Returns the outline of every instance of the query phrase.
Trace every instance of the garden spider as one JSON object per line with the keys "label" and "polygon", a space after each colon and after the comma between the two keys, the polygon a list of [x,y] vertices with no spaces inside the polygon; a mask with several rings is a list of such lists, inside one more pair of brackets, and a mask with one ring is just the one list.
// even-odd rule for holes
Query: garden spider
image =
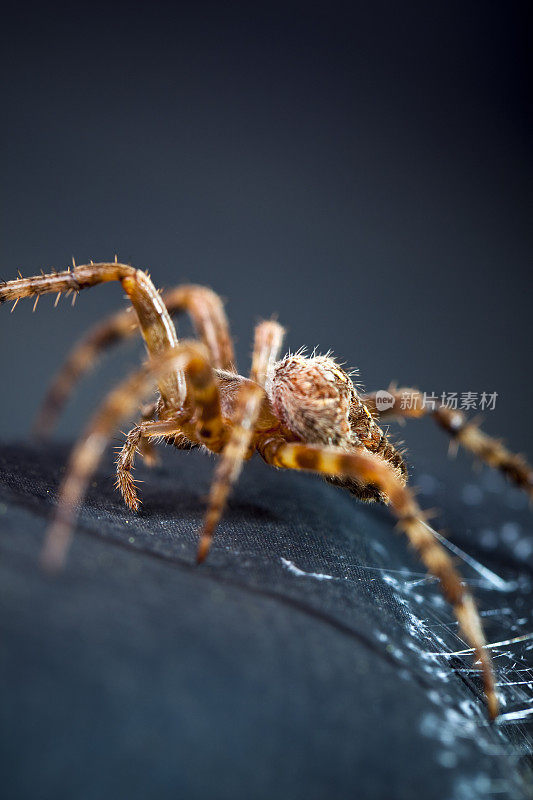
{"label": "garden spider", "polygon": [[[140,503],[131,473],[136,451],[153,460],[153,443],[158,439],[184,450],[200,446],[221,456],[216,469],[198,549],[198,562],[205,560],[232,485],[238,477],[243,463],[256,449],[267,463],[277,467],[318,472],[364,501],[382,501],[390,506],[406,536],[431,574],[437,577],[481,668],[490,718],[499,714],[493,671],[476,606],[448,555],[424,521],[424,516],[407,484],[407,471],[402,455],[378,425],[375,395],[359,395],[348,374],[329,356],[290,354],[279,360],[284,330],[276,321],[260,322],[256,328],[250,378],[241,377],[236,370],[233,348],[222,303],[208,288],[185,285],[160,296],[147,273],[116,261],[88,265],[0,284],[0,303],[21,298],[50,293],[72,293],[108,281],[120,281],[137,315],[121,311],[98,326],[74,349],[51,386],[37,423],[37,433],[48,433],[75,382],[106,347],[140,328],[149,354],[148,362],[109,393],[73,449],[65,478],[60,489],[56,513],[46,537],[42,558],[47,569],[58,569],[64,562],[77,507],[108,443],[120,422],[136,413],[139,405],[157,384],[159,399],[144,411],[143,419],[130,431],[117,460],[117,484],[127,505],[135,511]],[[528,464],[465,420],[461,412],[440,408],[432,414],[457,442],[505,474],[530,493],[533,489],[532,472]],[[200,340],[178,341],[171,313],[188,310]],[[427,411],[423,407],[400,410],[400,402],[392,410],[405,416],[420,416]]]}

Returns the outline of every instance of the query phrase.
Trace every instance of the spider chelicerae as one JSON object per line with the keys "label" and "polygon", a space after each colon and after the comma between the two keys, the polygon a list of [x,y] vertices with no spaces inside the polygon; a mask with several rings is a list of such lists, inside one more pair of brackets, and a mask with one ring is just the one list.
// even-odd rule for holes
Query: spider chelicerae
{"label": "spider chelicerae", "polygon": [[[476,606],[449,556],[430,530],[410,488],[403,456],[379,425],[375,394],[360,395],[348,374],[329,356],[289,354],[279,360],[284,330],[276,320],[260,322],[255,329],[251,374],[248,378],[238,375],[229,328],[221,300],[208,288],[188,284],[159,295],[147,273],[116,261],[108,263],[92,263],[57,272],[0,283],[0,303],[35,296],[35,306],[42,293],[73,294],[74,300],[80,290],[109,281],[120,281],[136,313],[118,312],[94,328],[72,351],[50,387],[34,429],[41,436],[48,434],[75,383],[104,349],[140,329],[148,352],[148,362],[108,394],[75,446],[59,494],[56,513],[45,540],[42,557],[45,567],[57,570],[64,562],[77,507],[111,437],[122,420],[132,417],[157,384],[158,400],[143,409],[142,418],[128,434],[117,459],[117,485],[127,505],[135,511],[140,503],[132,473],[136,452],[153,463],[155,442],[163,441],[183,450],[201,446],[220,455],[199,540],[198,561],[205,560],[231,488],[239,476],[243,462],[256,451],[272,466],[317,472],[365,502],[379,501],[390,505],[399,525],[431,574],[437,577],[482,671],[486,699],[491,719],[499,713],[493,670]],[[459,411],[441,407],[434,411],[415,401],[403,410],[399,399],[407,389],[390,389],[396,402],[380,417],[396,415],[418,417],[429,413],[460,444],[533,495],[533,472],[525,460],[485,434]],[[190,314],[199,339],[179,341],[170,315],[184,310]]]}

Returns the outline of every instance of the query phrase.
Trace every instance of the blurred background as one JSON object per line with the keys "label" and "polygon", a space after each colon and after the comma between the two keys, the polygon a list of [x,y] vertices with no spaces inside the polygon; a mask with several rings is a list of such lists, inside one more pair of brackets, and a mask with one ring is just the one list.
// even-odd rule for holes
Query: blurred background
{"label": "blurred background", "polygon": [[[226,298],[241,370],[247,370],[254,323],[275,312],[288,329],[287,347],[318,346],[358,369],[367,388],[386,388],[392,379],[432,392],[498,392],[496,409],[485,414],[485,430],[505,437],[512,448],[532,453],[530,317],[532,252],[531,17],[528,3],[391,3],[156,3],[11,7],[2,23],[2,193],[0,277],[8,279],[79,262],[119,259],[150,270],[158,288],[189,281],[208,284]],[[0,312],[2,375],[0,437],[12,440],[26,435],[47,383],[73,342],[99,317],[125,304],[119,285],[107,285],[81,294],[74,309],[65,298],[54,311],[52,298],[42,298],[34,315],[31,300]],[[85,381],[68,408],[58,436],[72,438],[109,384],[138,363],[141,348],[123,347]],[[422,421],[404,431],[413,458],[447,450],[442,436]]]}

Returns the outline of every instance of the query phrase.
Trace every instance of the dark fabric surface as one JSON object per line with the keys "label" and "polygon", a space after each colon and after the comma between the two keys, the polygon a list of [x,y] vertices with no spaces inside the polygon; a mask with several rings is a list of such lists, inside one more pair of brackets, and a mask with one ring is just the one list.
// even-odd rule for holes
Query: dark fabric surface
{"label": "dark fabric surface", "polygon": [[23,445],[0,446],[0,644],[2,797],[9,798],[307,798],[423,798],[443,800],[531,796],[529,715],[532,706],[531,526],[521,495],[487,471],[453,494],[432,474],[419,474],[423,505],[443,507],[456,544],[469,553],[470,564],[458,553],[459,567],[477,595],[494,653],[503,704],[501,722],[492,726],[486,721],[479,684],[468,655],[449,655],[464,648],[451,612],[399,535],[386,509],[365,506],[314,476],[277,472],[254,460],[245,470],[222,523],[208,563],[194,566],[196,535],[212,470],[212,460],[199,453],[164,452],[163,465],[152,470],[139,467],[144,510],[136,516],[126,511],[113,487],[111,455],[95,478],[81,513],[66,570],[53,580],[40,573],[36,559],[69,449],[58,444],[46,450]]}

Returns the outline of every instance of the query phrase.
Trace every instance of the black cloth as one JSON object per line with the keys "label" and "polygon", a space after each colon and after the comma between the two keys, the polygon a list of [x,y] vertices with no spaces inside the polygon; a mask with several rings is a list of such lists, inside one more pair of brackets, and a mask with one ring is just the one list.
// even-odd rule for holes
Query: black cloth
{"label": "black cloth", "polygon": [[[406,798],[456,800],[497,797],[530,798],[531,778],[526,761],[531,748],[528,710],[532,709],[531,639],[494,647],[505,717],[496,725],[487,723],[479,681],[468,655],[449,655],[464,649],[451,611],[401,536],[386,508],[364,505],[314,476],[275,471],[255,459],[247,465],[231,499],[207,563],[195,566],[196,537],[212,472],[212,460],[200,453],[163,452],[163,465],[150,470],[140,466],[142,513],[130,514],[113,488],[111,456],[97,474],[82,508],[65,572],[53,579],[38,570],[38,553],[69,451],[64,445],[41,448],[13,444],[0,446],[0,641],[2,797],[9,798],[219,798],[223,799]],[[497,476],[484,473],[452,501],[443,482],[422,474],[423,504],[443,507],[456,543],[474,559],[469,565],[459,553],[458,565],[477,595],[490,642],[501,642],[531,633],[531,560],[528,513],[518,493]]]}

